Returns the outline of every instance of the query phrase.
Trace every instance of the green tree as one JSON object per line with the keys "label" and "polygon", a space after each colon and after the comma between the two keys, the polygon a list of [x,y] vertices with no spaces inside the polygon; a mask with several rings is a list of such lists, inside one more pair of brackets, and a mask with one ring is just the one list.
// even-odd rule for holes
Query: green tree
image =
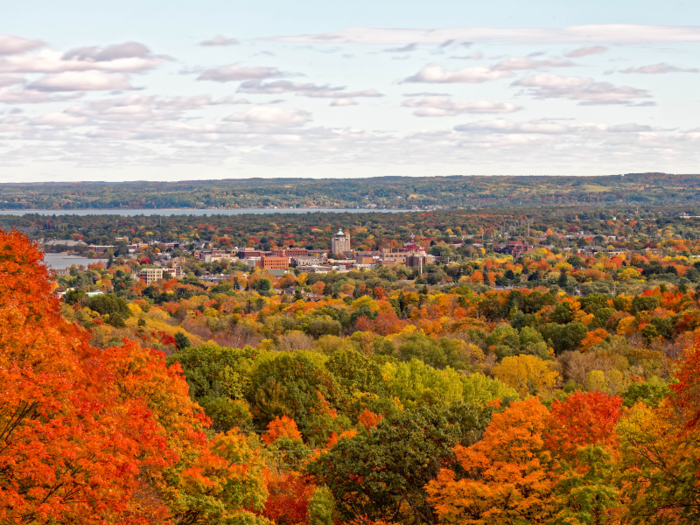
{"label": "green tree", "polygon": [[175,334],[175,338],[176,346],[178,350],[182,350],[186,348],[191,347],[191,343],[189,339],[184,332],[179,331]]}
{"label": "green tree", "polygon": [[490,419],[491,409],[457,405],[450,407],[427,407],[403,412],[390,420],[385,419],[378,426],[351,439],[341,439],[333,449],[308,466],[307,470],[332,491],[339,513],[348,521],[363,516],[373,520],[381,519],[409,523],[436,524],[436,515],[426,499],[425,485],[446,465],[454,461],[453,447],[459,443],[468,445],[478,441]]}

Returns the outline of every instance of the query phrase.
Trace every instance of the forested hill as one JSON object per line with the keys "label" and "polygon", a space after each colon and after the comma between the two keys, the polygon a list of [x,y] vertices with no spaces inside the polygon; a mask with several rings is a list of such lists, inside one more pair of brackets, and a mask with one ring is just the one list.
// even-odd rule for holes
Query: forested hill
{"label": "forested hill", "polygon": [[693,203],[700,199],[700,175],[678,175],[658,173],[644,173],[608,176],[458,176],[432,177],[389,177],[358,179],[258,179],[164,182],[125,182],[25,183],[0,185],[0,208],[9,209],[209,208],[306,207],[331,208],[378,208],[401,209],[443,207],[485,207],[509,205],[543,206],[576,204],[581,205],[597,205],[608,203],[659,205]]}

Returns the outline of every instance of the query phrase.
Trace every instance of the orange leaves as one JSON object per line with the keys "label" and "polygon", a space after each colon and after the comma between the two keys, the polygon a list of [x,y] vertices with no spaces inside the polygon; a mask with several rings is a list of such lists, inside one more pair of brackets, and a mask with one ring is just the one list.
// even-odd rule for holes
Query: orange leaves
{"label": "orange leaves", "polygon": [[21,234],[0,232],[0,363],[0,493],[0,523],[146,524],[175,522],[211,522],[215,519],[231,520],[253,508],[261,508],[266,495],[260,458],[237,433],[221,434],[208,443],[203,430],[210,422],[191,399],[179,365],[166,368],[163,353],[125,340],[121,346],[98,350],[87,343],[89,334],[59,315],[59,304],[51,294],[47,270],[39,264],[41,254]]}
{"label": "orange leaves", "polygon": [[269,494],[262,515],[279,525],[303,525],[308,523],[308,511],[309,501],[314,491],[314,486],[307,477],[295,472],[291,472],[275,475],[268,472],[268,488]]}
{"label": "orange leaves", "polygon": [[599,344],[607,338],[609,334],[606,330],[601,328],[596,329],[587,333],[583,339],[581,343],[581,352],[588,350],[590,348]]}
{"label": "orange leaves", "polygon": [[679,366],[675,374],[678,383],[670,385],[675,395],[671,400],[672,405],[682,416],[686,429],[692,429],[697,428],[700,422],[700,341],[696,341],[696,345],[692,348],[686,351],[683,360],[679,362]]}
{"label": "orange leaves", "polygon": [[577,448],[589,445],[601,445],[609,448],[615,444],[615,428],[621,415],[622,399],[618,396],[610,396],[596,391],[594,392],[578,392],[568,397],[563,401],[554,401],[552,405],[548,425],[548,429],[545,435],[548,448],[570,459],[575,456]]}
{"label": "orange leaves", "polygon": [[369,429],[375,427],[382,421],[383,417],[381,414],[376,414],[372,412],[365,408],[362,412],[358,417],[358,421],[365,429]]}
{"label": "orange leaves", "polygon": [[542,436],[548,415],[546,407],[536,398],[530,398],[524,401],[513,403],[504,413],[493,415],[493,421],[487,428],[481,441],[470,447],[456,446],[455,451],[458,460],[467,475],[459,480],[453,470],[442,469],[437,478],[429,483],[426,489],[441,523],[486,524],[513,523],[540,523],[546,521],[554,509],[552,490],[558,478],[551,469],[552,461],[550,454],[544,447]]}
{"label": "orange leaves", "polygon": [[262,436],[263,442],[268,445],[280,438],[286,437],[292,440],[302,441],[302,436],[297,427],[296,421],[284,415],[280,418],[279,416],[268,424],[268,430]]}

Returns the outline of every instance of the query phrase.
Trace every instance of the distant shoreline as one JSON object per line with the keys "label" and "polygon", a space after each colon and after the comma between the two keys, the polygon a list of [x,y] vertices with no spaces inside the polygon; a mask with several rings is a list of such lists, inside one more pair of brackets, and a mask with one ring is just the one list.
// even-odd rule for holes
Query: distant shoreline
{"label": "distant shoreline", "polygon": [[147,215],[162,215],[166,216],[177,215],[234,215],[257,214],[280,214],[289,213],[293,214],[312,213],[393,213],[408,212],[420,212],[425,210],[362,208],[233,208],[148,208],[144,209],[136,208],[88,208],[77,209],[43,210],[36,209],[8,210],[0,209],[0,215],[14,215],[19,216],[32,214],[45,215],[120,215],[126,216]]}

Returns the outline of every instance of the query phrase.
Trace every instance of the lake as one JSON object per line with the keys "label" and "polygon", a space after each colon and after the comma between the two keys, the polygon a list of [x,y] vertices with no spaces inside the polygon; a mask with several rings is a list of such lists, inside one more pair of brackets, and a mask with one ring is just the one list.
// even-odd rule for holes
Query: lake
{"label": "lake", "polygon": [[122,216],[155,215],[165,216],[178,215],[232,215],[255,214],[276,214],[331,213],[366,213],[370,212],[383,213],[398,213],[418,210],[369,209],[312,209],[308,208],[298,209],[263,209],[247,208],[245,209],[88,209],[66,210],[0,210],[0,215],[15,215],[19,216],[29,214],[50,215],[75,215],[79,216],[96,215],[118,215]]}
{"label": "lake", "polygon": [[94,259],[77,256],[49,253],[44,253],[44,259],[47,265],[48,266],[55,270],[70,268],[73,265],[82,265],[86,267],[90,264],[98,262],[102,262],[106,265],[107,259]]}

